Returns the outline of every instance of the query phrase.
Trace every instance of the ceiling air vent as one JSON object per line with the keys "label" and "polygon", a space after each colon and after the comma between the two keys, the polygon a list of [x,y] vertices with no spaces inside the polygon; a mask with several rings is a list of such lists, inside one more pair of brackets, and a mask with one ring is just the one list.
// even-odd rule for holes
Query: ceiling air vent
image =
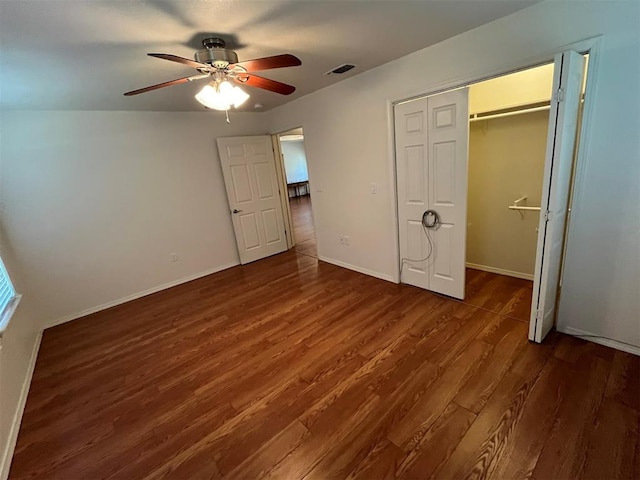
{"label": "ceiling air vent", "polygon": [[355,67],[355,65],[351,64],[344,64],[330,71],[325,73],[325,75],[338,74],[343,74],[349,71]]}

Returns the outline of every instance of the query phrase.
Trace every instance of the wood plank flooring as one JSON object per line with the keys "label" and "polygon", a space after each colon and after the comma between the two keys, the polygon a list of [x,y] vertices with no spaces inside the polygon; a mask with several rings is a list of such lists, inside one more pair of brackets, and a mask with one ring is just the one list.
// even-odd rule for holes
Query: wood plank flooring
{"label": "wood plank flooring", "polygon": [[529,322],[532,298],[533,282],[508,276],[495,274],[473,269],[466,268],[465,303],[496,313],[504,315],[527,322]]}
{"label": "wood plank flooring", "polygon": [[473,285],[471,298],[484,299],[481,307],[462,303],[408,286],[399,286],[318,261],[310,256],[289,252],[245,266],[237,267],[45,331],[10,473],[12,479],[333,479],[599,479],[639,479],[640,358],[553,332],[543,346],[526,341],[527,323],[483,308],[507,308],[518,290],[485,275]]}
{"label": "wood plank flooring", "polygon": [[296,241],[294,249],[297,253],[317,257],[316,235],[313,220],[311,205],[311,199],[309,195],[290,198],[289,202],[294,232],[294,237]]}

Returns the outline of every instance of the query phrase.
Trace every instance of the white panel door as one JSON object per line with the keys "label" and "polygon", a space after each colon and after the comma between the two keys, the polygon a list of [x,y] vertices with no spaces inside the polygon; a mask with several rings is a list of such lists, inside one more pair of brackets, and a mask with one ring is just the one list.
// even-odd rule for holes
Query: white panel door
{"label": "white panel door", "polygon": [[464,299],[465,284],[466,235],[469,116],[468,111],[468,89],[465,88],[428,97],[429,197],[429,208],[439,213],[441,224],[438,229],[433,230],[434,250],[433,260],[430,264],[430,289],[460,299]]}
{"label": "white panel door", "polygon": [[565,231],[567,219],[569,195],[581,96],[581,90],[584,71],[584,57],[576,52],[568,51],[556,56],[554,68],[553,97],[551,103],[550,116],[545,164],[535,271],[529,339],[540,343],[553,326],[555,320],[556,304],[561,266]]}
{"label": "white panel door", "polygon": [[[395,106],[396,163],[401,269],[401,282],[413,285],[458,298],[464,299],[465,275],[467,175],[468,139],[468,89],[464,88],[401,104]],[[437,228],[427,230],[431,243],[422,226],[422,215],[427,210],[434,210],[440,215],[441,223]]]}
{"label": "white panel door", "polygon": [[275,166],[275,160],[270,136],[250,136],[248,137],[236,137],[218,138],[217,140],[224,178],[240,260],[244,264],[287,250],[287,245]]}

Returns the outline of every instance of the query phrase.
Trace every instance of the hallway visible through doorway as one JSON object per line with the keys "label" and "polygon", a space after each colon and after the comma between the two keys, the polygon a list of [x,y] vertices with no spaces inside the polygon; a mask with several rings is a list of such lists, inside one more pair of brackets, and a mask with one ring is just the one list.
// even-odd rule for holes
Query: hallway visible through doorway
{"label": "hallway visible through doorway", "polygon": [[293,197],[289,199],[290,208],[294,232],[296,242],[294,249],[297,253],[317,257],[316,238],[312,215],[311,204],[311,199],[309,195],[302,195],[304,196]]}
{"label": "hallway visible through doorway", "polygon": [[293,234],[291,245],[297,253],[317,257],[316,237],[313,217],[310,182],[304,145],[304,133],[302,127],[299,127],[277,135],[281,157],[288,202],[285,206],[290,214],[288,222]]}

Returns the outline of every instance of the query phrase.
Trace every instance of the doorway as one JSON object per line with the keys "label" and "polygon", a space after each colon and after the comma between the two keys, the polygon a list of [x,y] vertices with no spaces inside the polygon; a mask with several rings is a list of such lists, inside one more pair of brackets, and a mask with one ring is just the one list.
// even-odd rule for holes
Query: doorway
{"label": "doorway", "polygon": [[317,257],[317,250],[316,235],[313,217],[311,192],[306,154],[304,143],[304,130],[301,127],[278,134],[277,136],[286,186],[288,209],[290,213],[290,224],[293,234],[292,242],[294,251],[300,254]]}
{"label": "doorway", "polygon": [[[540,342],[553,325],[560,285],[565,233],[568,223],[570,196],[586,75],[586,58],[572,50],[556,55],[553,63],[485,81],[478,81],[459,88],[394,104],[400,281],[458,298],[477,306],[530,322],[530,339]],[[463,221],[456,217],[448,218],[447,210],[463,212]]]}

